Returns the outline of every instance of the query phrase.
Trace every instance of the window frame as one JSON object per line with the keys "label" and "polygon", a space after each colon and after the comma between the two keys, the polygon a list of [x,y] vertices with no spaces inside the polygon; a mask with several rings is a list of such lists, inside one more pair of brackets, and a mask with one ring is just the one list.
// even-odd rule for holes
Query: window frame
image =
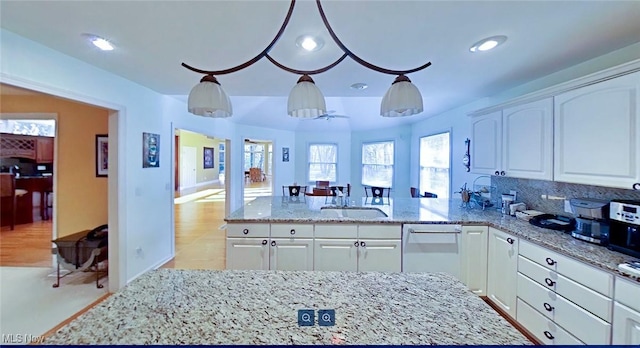
{"label": "window frame", "polygon": [[[365,165],[387,166],[391,166],[391,179],[389,185],[384,187],[394,188],[395,178],[395,163],[396,153],[395,140],[381,140],[379,141],[363,142],[361,148],[361,185],[366,186],[371,186],[364,183],[364,169]],[[365,164],[362,157],[364,156],[364,147],[368,145],[381,144],[389,143],[393,146],[392,161],[392,165],[378,163],[374,164]]]}
{"label": "window frame", "polygon": [[[339,158],[339,147],[337,143],[333,142],[326,142],[328,143],[320,142],[307,143],[307,172],[306,179],[308,183],[313,184],[317,181],[310,178],[311,172],[311,164],[329,164],[333,163],[335,166],[335,176],[334,180],[328,180],[333,183],[337,182],[339,175],[339,170],[338,166]],[[320,146],[318,145],[325,146],[331,146],[335,147],[336,155],[335,162],[311,162],[311,150],[312,146]]]}

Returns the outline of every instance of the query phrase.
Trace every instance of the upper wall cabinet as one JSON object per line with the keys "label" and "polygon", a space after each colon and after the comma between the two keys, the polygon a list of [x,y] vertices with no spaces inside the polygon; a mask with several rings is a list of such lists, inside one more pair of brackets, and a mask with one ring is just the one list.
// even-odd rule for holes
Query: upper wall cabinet
{"label": "upper wall cabinet", "polygon": [[471,155],[472,171],[476,173],[535,179],[551,180],[553,175],[552,167],[553,143],[553,98],[548,98],[508,108],[485,115],[472,118],[472,146],[473,150]]}
{"label": "upper wall cabinet", "polygon": [[640,72],[637,72],[567,92],[556,96],[554,102],[555,121],[554,128],[554,180],[560,181],[631,189],[634,183],[640,182],[640,119],[638,110],[640,99]]}

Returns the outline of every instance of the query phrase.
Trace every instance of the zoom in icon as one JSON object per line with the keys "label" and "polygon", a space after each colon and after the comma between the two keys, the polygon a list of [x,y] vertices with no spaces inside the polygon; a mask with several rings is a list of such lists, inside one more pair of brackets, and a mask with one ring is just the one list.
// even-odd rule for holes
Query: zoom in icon
{"label": "zoom in icon", "polygon": [[318,325],[321,326],[334,326],[335,324],[335,310],[333,309],[326,309],[322,310],[318,310]]}
{"label": "zoom in icon", "polygon": [[298,310],[298,325],[301,326],[314,326],[315,322],[315,311],[312,309],[302,309]]}

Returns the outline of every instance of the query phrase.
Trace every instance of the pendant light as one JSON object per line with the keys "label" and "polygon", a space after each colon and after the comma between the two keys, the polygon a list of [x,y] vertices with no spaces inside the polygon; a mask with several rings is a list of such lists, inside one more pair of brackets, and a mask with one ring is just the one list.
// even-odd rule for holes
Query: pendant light
{"label": "pendant light", "polygon": [[326,114],[326,109],[325,98],[310,76],[305,74],[298,81],[289,94],[288,103],[288,114],[293,117],[304,118],[314,118]]}
{"label": "pendant light", "polygon": [[291,117],[310,118],[326,114],[326,106],[324,97],[310,76],[325,72],[334,67],[348,57],[365,67],[378,72],[398,76],[385,95],[382,101],[380,114],[385,117],[397,117],[414,115],[423,111],[423,104],[422,97],[416,86],[412,84],[406,74],[416,72],[431,66],[430,62],[409,70],[391,70],[374,65],[357,56],[346,47],[337,36],[331,27],[323,10],[320,0],[315,0],[321,18],[330,36],[344,54],[332,63],[320,69],[306,71],[294,69],[281,64],[268,54],[286,29],[293,12],[296,0],[291,0],[290,6],[286,16],[277,34],[264,50],[250,60],[229,69],[213,71],[208,71],[196,68],[182,62],[182,66],[192,71],[206,75],[197,86],[192,89],[189,96],[188,107],[189,112],[201,116],[216,117],[229,117],[233,113],[229,98],[214,76],[232,73],[248,67],[265,57],[272,63],[282,69],[297,75],[302,75],[292,90],[289,95],[287,112]]}
{"label": "pendant light", "polygon": [[201,79],[200,83],[192,88],[188,98],[188,111],[193,114],[201,116],[217,118],[224,118],[232,116],[232,108],[229,97],[220,85],[216,78],[212,75],[206,75]]}
{"label": "pendant light", "polygon": [[410,79],[404,75],[399,75],[394,81],[382,100],[381,104],[380,115],[384,117],[397,117],[408,116],[420,113],[423,111],[423,102],[422,97],[417,87],[411,83]]}

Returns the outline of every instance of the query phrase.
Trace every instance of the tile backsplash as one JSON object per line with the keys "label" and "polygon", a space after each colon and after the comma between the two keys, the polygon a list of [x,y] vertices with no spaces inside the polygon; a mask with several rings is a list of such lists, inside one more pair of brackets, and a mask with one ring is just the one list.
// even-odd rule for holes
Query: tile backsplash
{"label": "tile backsplash", "polygon": [[621,189],[598,186],[575,184],[551,181],[492,176],[491,183],[497,194],[497,201],[499,201],[502,193],[509,193],[511,189],[517,191],[517,202],[524,202],[528,209],[532,209],[553,214],[572,215],[564,212],[564,200],[572,198],[591,198],[608,200],[617,199],[621,199],[640,200],[640,191],[636,191],[629,189]]}

